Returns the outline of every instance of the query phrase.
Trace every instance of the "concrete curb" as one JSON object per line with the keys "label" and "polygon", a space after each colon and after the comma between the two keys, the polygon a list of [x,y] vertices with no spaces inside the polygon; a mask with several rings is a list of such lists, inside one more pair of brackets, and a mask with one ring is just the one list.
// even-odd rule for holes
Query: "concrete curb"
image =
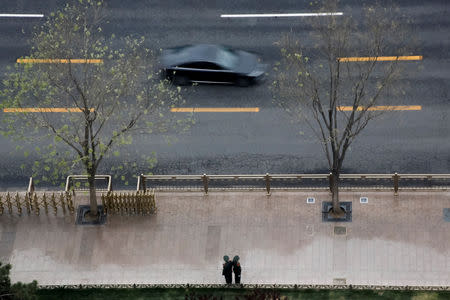
{"label": "concrete curb", "polygon": [[450,286],[399,286],[385,285],[387,286],[379,285],[324,285],[280,284],[243,284],[239,285],[213,284],[105,284],[83,285],[41,285],[37,287],[40,289],[92,289],[96,288],[107,289],[117,289],[140,288],[208,288],[213,289],[220,288],[239,289],[243,288],[248,289],[257,289],[255,288],[264,289],[317,289],[321,290],[326,289],[334,289],[343,290],[347,289],[362,290],[407,290],[422,291],[420,290],[429,291],[450,291]]}

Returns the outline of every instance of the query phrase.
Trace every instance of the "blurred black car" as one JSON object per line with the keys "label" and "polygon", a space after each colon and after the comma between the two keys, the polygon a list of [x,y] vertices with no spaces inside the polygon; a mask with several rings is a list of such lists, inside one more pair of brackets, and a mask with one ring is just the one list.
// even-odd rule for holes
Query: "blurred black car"
{"label": "blurred black car", "polygon": [[185,85],[193,82],[202,83],[210,83],[233,84],[241,86],[248,86],[260,80],[264,74],[266,69],[266,65],[260,63],[259,58],[255,55],[245,51],[234,49],[219,45],[203,44],[197,45],[190,45],[163,50],[162,55],[163,73],[166,78],[173,81],[176,85]]}

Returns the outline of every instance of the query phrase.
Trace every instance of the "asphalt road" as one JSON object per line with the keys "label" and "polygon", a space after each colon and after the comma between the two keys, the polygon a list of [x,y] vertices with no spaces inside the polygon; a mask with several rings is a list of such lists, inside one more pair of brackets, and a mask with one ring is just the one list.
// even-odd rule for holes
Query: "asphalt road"
{"label": "asphalt road", "polygon": [[[204,85],[185,88],[186,107],[259,107],[261,111],[253,113],[195,113],[196,125],[186,134],[178,137],[177,141],[170,145],[160,136],[141,136],[129,150],[129,155],[156,152],[158,163],[154,169],[142,169],[142,173],[154,172],[159,174],[240,173],[314,173],[327,171],[327,164],[320,146],[304,127],[291,123],[287,114],[275,105],[269,87],[271,80],[270,74],[265,83],[257,86],[242,88],[230,86]],[[407,88],[406,94],[394,100],[399,105],[422,105],[421,111],[399,111],[387,113],[370,124],[354,143],[348,153],[344,164],[345,172],[366,173],[450,173],[450,98],[449,94],[450,66],[450,21],[448,17],[450,2],[445,0],[409,1],[395,1],[405,16],[412,20],[411,29],[412,37],[419,41],[416,55],[423,55],[423,60],[418,62],[404,62],[407,71],[397,84]],[[234,19],[220,18],[220,14],[247,13],[278,13],[311,12],[309,1],[282,0],[278,1],[191,1],[167,0],[163,1],[107,1],[111,14],[105,34],[114,33],[118,36],[132,34],[145,35],[150,47],[161,48],[194,43],[220,43],[259,53],[265,62],[272,66],[280,57],[279,50],[274,44],[280,37],[281,33],[294,29],[303,40],[307,51],[311,51],[310,30],[303,18],[268,18]],[[28,54],[29,48],[27,42],[34,26],[44,22],[41,18],[0,18],[0,69],[1,73],[19,57]],[[11,184],[20,185],[29,174],[23,174],[18,167],[25,160],[22,154],[14,152],[15,144],[0,136],[0,186]],[[64,1],[3,0],[0,13],[37,13],[46,15],[63,5]],[[364,1],[343,1],[341,5],[343,13],[359,16]],[[110,167],[118,164],[116,160],[111,159],[103,165],[102,173],[108,173]]]}

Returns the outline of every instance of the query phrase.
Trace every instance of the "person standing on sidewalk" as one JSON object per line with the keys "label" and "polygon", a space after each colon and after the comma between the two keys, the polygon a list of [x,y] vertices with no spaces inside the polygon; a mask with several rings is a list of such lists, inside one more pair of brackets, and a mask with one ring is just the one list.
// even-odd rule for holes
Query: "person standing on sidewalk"
{"label": "person standing on sidewalk", "polygon": [[225,262],[223,265],[223,270],[222,275],[226,277],[225,278],[227,284],[231,284],[232,282],[233,263],[226,254],[223,258]]}
{"label": "person standing on sidewalk", "polygon": [[233,271],[235,275],[235,284],[240,284],[241,282],[241,266],[239,262],[239,257],[237,254],[233,259]]}

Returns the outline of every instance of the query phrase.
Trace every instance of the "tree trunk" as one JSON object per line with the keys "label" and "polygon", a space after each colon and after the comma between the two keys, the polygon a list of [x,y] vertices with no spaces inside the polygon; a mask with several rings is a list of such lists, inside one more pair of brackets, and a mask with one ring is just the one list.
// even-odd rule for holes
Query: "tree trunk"
{"label": "tree trunk", "polygon": [[330,175],[331,176],[330,181],[330,188],[332,195],[332,211],[334,215],[338,216],[342,216],[344,213],[340,206],[339,197],[339,171],[333,169]]}
{"label": "tree trunk", "polygon": [[96,194],[95,181],[95,171],[91,170],[88,173],[89,194],[90,211],[90,215],[95,217],[96,216],[98,215],[98,210]]}

